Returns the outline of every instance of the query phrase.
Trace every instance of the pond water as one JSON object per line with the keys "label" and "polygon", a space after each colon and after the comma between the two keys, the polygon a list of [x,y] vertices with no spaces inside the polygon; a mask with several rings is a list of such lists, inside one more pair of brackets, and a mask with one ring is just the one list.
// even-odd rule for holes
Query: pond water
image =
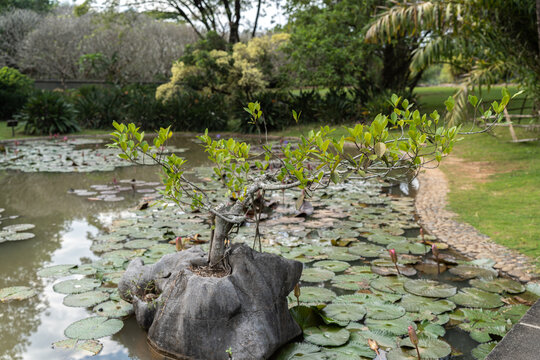
{"label": "pond water", "polygon": [[[22,359],[109,359],[120,360],[127,359],[156,360],[165,358],[151,351],[147,345],[145,332],[140,329],[132,317],[124,321],[124,328],[117,334],[101,339],[103,350],[95,357],[79,352],[52,348],[52,343],[65,339],[64,330],[73,322],[93,315],[91,308],[67,307],[63,304],[64,295],[53,291],[53,284],[71,277],[59,279],[39,277],[36,272],[45,267],[60,264],[88,264],[101,258],[90,249],[94,239],[105,232],[105,228],[115,219],[124,214],[129,215],[128,210],[137,205],[145,194],[129,190],[122,193],[124,199],[120,201],[89,201],[87,196],[77,196],[73,189],[92,189],[92,185],[107,184],[123,184],[120,180],[127,180],[126,186],[130,185],[129,179],[150,182],[159,181],[156,167],[143,166],[120,167],[108,172],[61,173],[53,172],[26,172],[15,170],[0,170],[0,207],[5,209],[0,215],[1,221],[0,228],[14,224],[30,223],[36,226],[30,231],[36,235],[33,239],[21,241],[7,241],[0,244],[0,289],[13,286],[29,286],[37,290],[38,295],[25,300],[0,303],[0,360]],[[472,359],[470,352],[478,343],[471,339],[467,333],[457,327],[447,330],[444,339],[463,354],[454,359]],[[174,145],[186,149],[184,154],[189,160],[189,164],[194,167],[206,165],[205,156],[196,143],[189,138],[180,137],[174,139]],[[294,237],[296,231],[304,237],[307,225],[302,228],[277,222],[276,236],[289,229],[288,239],[280,242],[281,248],[286,247],[288,240],[290,246],[296,247],[301,240]],[[422,274],[422,278],[437,279],[461,288],[468,285],[465,281],[455,282],[455,276],[445,272],[442,276]],[[414,190],[405,186],[385,187],[384,192],[393,198],[399,198],[405,192],[414,197]],[[307,260],[306,252],[293,254],[295,248],[284,250],[284,256]],[[419,228],[413,223],[402,236],[417,238]],[[367,265],[369,261],[350,260],[352,265]],[[339,211],[339,206],[329,205],[325,211]],[[335,289],[337,295],[353,293],[349,290],[340,291]],[[372,189],[367,188],[373,195],[380,192],[380,188]],[[350,232],[344,231],[342,238],[350,238]],[[314,207],[321,206],[322,202],[313,200]],[[323,285],[330,288],[334,285],[327,280]],[[241,232],[239,240],[248,236]],[[280,199],[282,195],[277,193],[273,198]],[[308,286],[317,286],[307,282],[302,283]],[[20,215],[14,219],[7,218],[14,215]],[[80,274],[70,278],[82,278]],[[270,249],[271,242],[264,245]],[[315,218],[308,221],[324,220]],[[376,201],[371,206],[379,206]]]}

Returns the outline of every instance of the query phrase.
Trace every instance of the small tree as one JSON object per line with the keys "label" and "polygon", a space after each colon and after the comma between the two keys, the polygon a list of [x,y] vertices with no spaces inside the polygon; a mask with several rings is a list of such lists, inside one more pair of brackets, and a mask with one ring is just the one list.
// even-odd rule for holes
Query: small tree
{"label": "small tree", "polygon": [[[249,221],[256,221],[255,240],[259,237],[258,224],[261,208],[261,201],[265,192],[295,188],[302,189],[303,196],[308,196],[314,191],[347,179],[394,178],[400,176],[414,176],[422,167],[439,165],[442,158],[450,153],[459,134],[470,134],[476,131],[461,133],[460,126],[448,127],[437,112],[421,115],[408,100],[393,95],[390,102],[394,109],[390,116],[378,114],[369,126],[360,124],[346,128],[348,134],[336,140],[332,135],[335,129],[325,126],[304,136],[295,144],[288,143],[276,149],[265,140],[258,151],[253,151],[250,144],[232,139],[213,139],[206,130],[204,135],[198,136],[218,178],[228,190],[229,200],[215,207],[203,189],[184,175],[187,160],[176,155],[165,155],[163,145],[173,135],[169,128],[159,130],[151,145],[144,139],[145,135],[133,124],[128,125],[113,123],[116,131],[112,133],[114,141],[110,146],[121,149],[120,157],[139,164],[142,158],[147,157],[161,166],[165,188],[162,195],[182,206],[187,206],[209,212],[214,220],[208,259],[210,267],[219,267],[227,255],[227,238],[234,226]],[[471,95],[469,103],[486,118],[496,113],[499,121],[510,97],[504,90],[500,104],[495,102],[483,112],[481,101]],[[250,103],[246,110],[251,116],[251,122],[257,126],[265,122],[259,103]],[[445,102],[448,112],[453,110],[454,102],[451,97]],[[247,219],[246,214],[249,209],[258,214],[254,220]],[[298,122],[299,114],[293,111],[293,117]],[[489,127],[476,132],[488,131]]]}

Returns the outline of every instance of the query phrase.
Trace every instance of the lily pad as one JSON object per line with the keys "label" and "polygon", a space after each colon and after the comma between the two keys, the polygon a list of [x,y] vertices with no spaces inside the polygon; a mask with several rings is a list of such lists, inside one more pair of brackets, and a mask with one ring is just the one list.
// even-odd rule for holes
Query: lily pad
{"label": "lily pad", "polygon": [[[418,344],[418,348],[420,355],[421,359],[437,359],[444,358],[451,353],[451,348],[449,344],[441,340],[430,338],[420,338]],[[414,348],[414,346],[411,342],[408,337],[399,342],[402,347],[407,347]],[[416,349],[412,349],[407,352],[412,356],[416,356]]]}
{"label": "lily pad", "polygon": [[389,304],[381,303],[373,303],[366,306],[367,312],[367,318],[371,319],[384,320],[390,320],[399,318],[403,316],[406,312],[404,308],[398,305],[387,303]]}
{"label": "lily pad", "polygon": [[368,345],[356,342],[350,342],[343,346],[332,348],[331,352],[342,354],[339,358],[348,359],[358,359],[362,357],[372,359],[376,354]]}
{"label": "lily pad", "polygon": [[409,293],[403,288],[404,281],[408,279],[404,277],[397,277],[391,276],[393,277],[381,277],[370,282],[370,286],[374,289],[384,292],[395,294],[405,294]]}
{"label": "lily pad", "polygon": [[339,346],[345,344],[349,340],[350,334],[346,329],[340,327],[332,326],[319,326],[317,327],[311,327],[304,330],[304,336],[305,340],[319,346]]}
{"label": "lily pad", "polygon": [[358,304],[350,303],[348,304],[330,304],[325,307],[322,311],[322,315],[331,322],[336,323],[342,326],[346,325],[351,321],[358,321],[364,318],[366,312],[366,308]]}
{"label": "lily pad", "polygon": [[124,244],[124,247],[128,249],[146,249],[152,246],[157,244],[157,242],[152,240],[134,240],[128,242]]}
{"label": "lily pad", "polygon": [[484,343],[479,345],[472,350],[471,353],[475,360],[484,360],[487,356],[496,346],[498,342],[494,341],[492,342]]}
{"label": "lily pad", "polygon": [[496,308],[502,306],[503,304],[499,295],[474,288],[463,288],[455,295],[447,299],[458,305],[475,308]]}
{"label": "lily pad", "polygon": [[27,240],[31,239],[35,237],[35,234],[31,233],[21,232],[14,232],[16,233],[11,233],[5,236],[4,237],[5,240],[10,241],[20,241]]}
{"label": "lily pad", "polygon": [[310,327],[315,327],[323,324],[323,321],[319,314],[317,307],[313,306],[305,306],[301,305],[299,306],[295,306],[289,309],[291,314],[296,322],[301,328],[303,330]]}
{"label": "lily pad", "polygon": [[71,275],[71,274],[70,270],[76,267],[76,265],[68,264],[64,264],[60,265],[55,265],[47,267],[42,269],[37,272],[37,275],[43,277],[52,277],[50,278],[62,277]]}
{"label": "lily pad", "polygon": [[95,268],[90,264],[83,264],[85,265],[80,265],[76,267],[69,270],[70,274],[85,275],[93,275],[97,273],[97,269]]}
{"label": "lily pad", "polygon": [[498,278],[494,279],[473,279],[469,281],[469,284],[474,287],[490,292],[499,293],[508,292],[506,293],[516,294],[524,292],[527,289],[522,284],[514,280],[509,279],[505,278]]}
{"label": "lily pad", "polygon": [[408,326],[412,326],[416,329],[416,325],[408,317],[404,316],[403,317],[391,320],[383,320],[369,319],[369,318],[364,321],[365,325],[372,331],[381,331],[397,336],[406,335],[408,332]]}
{"label": "lily pad", "polygon": [[525,305],[509,305],[511,306],[506,306],[498,310],[501,315],[506,319],[511,321],[513,325],[514,324],[518,323],[519,321],[525,314],[529,309],[529,307]]}
{"label": "lily pad", "polygon": [[348,295],[343,295],[336,297],[333,301],[333,303],[346,303],[344,304],[350,303],[354,303],[368,306],[374,303],[378,303],[386,301],[390,302],[394,302],[400,299],[402,295],[397,295],[388,293],[376,294],[372,294],[357,293]]}
{"label": "lily pad", "polygon": [[123,300],[117,301],[107,301],[96,306],[93,309],[94,312],[101,316],[104,316],[110,318],[121,318],[130,315],[133,311],[133,305]]}
{"label": "lily pad", "polygon": [[456,294],[456,287],[447,284],[432,280],[424,279],[419,279],[415,280],[408,280],[404,282],[404,289],[410,293],[420,296],[438,298],[444,298],[452,296]]}
{"label": "lily pad", "polygon": [[104,292],[98,291],[89,291],[84,293],[76,294],[72,294],[68,295],[64,298],[63,303],[65,306],[74,307],[85,307],[85,308],[94,306],[108,300],[109,298],[109,294]]}
{"label": "lily pad", "polygon": [[498,273],[493,269],[487,267],[483,267],[463,264],[450,269],[449,272],[464,279],[481,278],[485,278],[487,279],[497,277]]}
{"label": "lily pad", "polygon": [[400,242],[394,242],[388,245],[387,244],[387,249],[395,249],[396,252],[402,254],[408,254],[406,253],[417,255],[424,255],[430,251],[430,247],[421,243],[413,243],[406,241]]}
{"label": "lily pad", "polygon": [[319,261],[313,264],[314,267],[316,267],[335,272],[335,273],[344,271],[345,270],[350,267],[350,264],[346,262],[342,261],[338,261],[322,260],[324,261]]}
{"label": "lily pad", "polygon": [[[318,359],[323,360],[324,358],[318,346],[308,343],[304,342],[302,343],[290,343],[281,348],[281,349],[276,356],[275,360],[285,360],[306,359],[310,359],[314,360]],[[320,358],[308,356],[318,353],[321,357]]]}
{"label": "lily pad", "polygon": [[53,287],[53,291],[64,294],[74,294],[83,293],[92,290],[101,285],[101,281],[96,279],[83,278],[79,280],[66,280],[56,284]]}
{"label": "lily pad", "polygon": [[52,344],[54,348],[67,349],[73,349],[85,351],[89,352],[93,356],[94,356],[100,353],[103,347],[103,346],[99,341],[93,340],[89,340],[80,342],[76,339],[68,339],[59,341]]}
{"label": "lily pad", "polygon": [[16,286],[10,287],[0,289],[0,302],[7,302],[13,300],[24,300],[32,297],[37,295],[37,291],[29,287],[23,286]]}
{"label": "lily pad", "polygon": [[[299,289],[301,294],[299,298],[300,302],[305,303],[327,303],[333,300],[337,295],[331,290],[324,288],[307,286],[303,286]],[[292,292],[289,295],[289,302],[296,303],[296,298]]]}
{"label": "lily pad", "polygon": [[380,246],[372,244],[366,243],[358,243],[348,248],[348,251],[353,254],[365,257],[376,257],[380,255],[380,253],[384,251],[384,248]]}
{"label": "lily pad", "polygon": [[322,268],[309,268],[303,270],[301,278],[301,281],[308,282],[322,282],[327,281],[331,279],[335,276],[335,273],[329,270],[326,270]]}
{"label": "lily pad", "polygon": [[452,302],[447,300],[436,300],[432,298],[423,297],[410,294],[403,296],[399,304],[408,312],[419,312],[428,311],[434,314],[440,314],[455,309],[456,305]]}
{"label": "lily pad", "polygon": [[35,225],[33,224],[13,224],[15,225],[11,225],[3,227],[3,230],[13,232],[17,232],[26,231],[35,228]]}
{"label": "lily pad", "polygon": [[115,334],[123,328],[123,321],[116,319],[109,319],[99,316],[86,318],[73,323],[66,328],[64,332],[65,336],[72,339],[86,340],[97,339]]}

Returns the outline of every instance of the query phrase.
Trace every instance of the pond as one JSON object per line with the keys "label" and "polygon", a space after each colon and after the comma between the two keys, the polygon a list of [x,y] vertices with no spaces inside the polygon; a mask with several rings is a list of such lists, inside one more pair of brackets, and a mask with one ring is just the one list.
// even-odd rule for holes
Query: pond
{"label": "pond", "polygon": [[[0,209],[1,227],[20,224],[34,224],[35,228],[24,230],[36,236],[28,240],[0,242],[0,289],[15,286],[30,286],[38,294],[25,300],[0,303],[0,359],[156,359],[165,358],[151,351],[146,342],[146,336],[132,317],[125,319],[123,329],[114,335],[100,339],[104,349],[95,357],[76,350],[53,349],[52,344],[65,338],[64,330],[75,321],[95,315],[91,307],[66,307],[63,294],[53,290],[53,286],[67,279],[79,279],[86,276],[66,273],[56,278],[37,275],[39,271],[52,265],[69,264],[78,265],[103,263],[104,257],[114,262],[124,255],[119,264],[111,265],[104,272],[117,275],[126,265],[131,253],[114,253],[133,240],[148,241],[151,245],[129,247],[129,251],[140,256],[150,247],[156,255],[144,254],[146,263],[156,262],[163,253],[174,251],[174,246],[166,243],[176,235],[200,233],[203,241],[209,232],[201,214],[185,214],[172,206],[164,210],[159,207],[141,211],[132,210],[146,197],[152,197],[159,178],[156,167],[144,166],[114,167],[113,154],[106,153],[101,144],[85,143],[59,144],[48,149],[47,144],[29,143],[19,145],[20,153],[10,153],[11,160],[0,161]],[[385,248],[395,247],[400,255],[400,268],[413,278],[434,279],[458,289],[470,286],[465,279],[478,277],[470,274],[460,277],[447,271],[438,276],[433,265],[407,265],[429,256],[429,247],[422,245],[413,210],[414,190],[405,185],[399,186],[373,182],[343,184],[317,194],[310,203],[316,210],[313,214],[298,214],[294,204],[298,192],[275,193],[268,198],[269,203],[286,203],[276,207],[263,224],[263,250],[276,253],[306,263],[306,271],[302,279],[302,306],[325,302],[338,304],[343,295],[372,293],[394,298],[391,302],[406,304],[405,296],[414,301],[401,284],[385,283],[389,277],[376,275],[396,272]],[[435,338],[441,335],[452,347],[453,359],[472,359],[471,350],[480,344],[469,336],[470,329],[464,326],[440,326],[433,329]],[[204,180],[211,175],[205,166],[206,158],[192,138],[176,137],[173,145],[187,157],[198,178]],[[251,228],[243,227],[233,241],[252,242]],[[435,323],[440,320],[422,316],[411,310],[420,303],[408,304],[407,311],[417,315],[408,319]],[[500,338],[496,331],[483,329],[488,335],[480,341],[487,342]],[[156,239],[151,223],[161,222],[160,239]],[[382,326],[376,316],[371,316],[370,331]],[[526,302],[538,298],[530,292],[519,291]],[[348,321],[340,325],[347,326],[352,334],[360,323]],[[456,263],[455,255],[441,250],[449,263]],[[326,289],[331,293],[329,301],[323,299],[319,289]],[[391,307],[388,300],[384,311],[402,311],[400,306]],[[151,234],[132,236],[134,231],[145,232],[144,227],[148,227]],[[421,285],[415,294],[429,296]],[[328,312],[329,323],[340,323]],[[520,313],[527,309],[517,304],[514,310]],[[496,296],[494,308],[504,305]],[[474,267],[489,268],[489,264],[473,264]],[[122,241],[111,240],[110,231]],[[28,154],[26,160],[16,159],[22,154]],[[291,294],[291,307],[298,301]],[[480,288],[496,285],[481,283]],[[510,299],[512,295],[504,291],[505,298]],[[108,171],[95,171],[106,167]]]}

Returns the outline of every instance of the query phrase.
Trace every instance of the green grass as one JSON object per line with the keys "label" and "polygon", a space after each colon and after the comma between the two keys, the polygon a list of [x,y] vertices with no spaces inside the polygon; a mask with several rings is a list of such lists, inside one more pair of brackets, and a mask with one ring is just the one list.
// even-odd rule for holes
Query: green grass
{"label": "green grass", "polygon": [[[470,224],[483,233],[489,236],[496,242],[530,256],[540,265],[540,248],[538,244],[540,237],[540,142],[520,143],[511,143],[508,129],[497,129],[497,138],[487,134],[468,136],[455,147],[454,155],[467,161],[466,165],[443,161],[441,168],[446,174],[450,184],[449,201],[449,208],[459,215],[459,219]],[[523,138],[540,137],[540,133],[527,133],[519,131],[518,137]],[[481,173],[487,176],[478,178]]]}
{"label": "green grass", "polygon": [[[4,121],[0,121],[0,140],[19,139],[41,137],[34,135],[27,135],[23,133],[24,127],[20,125],[15,128],[15,137],[12,136],[12,129],[9,127],[7,127],[7,123]],[[85,129],[81,131],[76,133],[67,134],[67,136],[84,135],[94,135],[109,134],[114,130],[110,129],[105,130],[103,129]]]}

